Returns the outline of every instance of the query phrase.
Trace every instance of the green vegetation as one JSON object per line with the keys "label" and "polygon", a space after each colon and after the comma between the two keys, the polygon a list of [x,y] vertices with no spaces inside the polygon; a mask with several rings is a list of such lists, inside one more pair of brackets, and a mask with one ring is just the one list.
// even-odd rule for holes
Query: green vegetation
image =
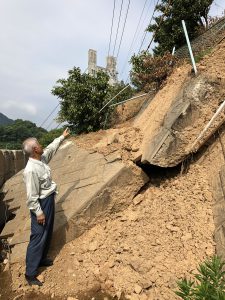
{"label": "green vegetation", "polygon": [[[198,1],[194,0],[162,0],[156,7],[157,16],[154,19],[155,23],[148,26],[147,31],[152,32],[156,46],[155,47],[152,54],[147,51],[143,51],[137,55],[133,55],[131,59],[132,66],[131,75],[132,84],[139,90],[143,89],[146,91],[159,89],[165,80],[171,73],[177,62],[176,58],[170,54],[174,46],[177,49],[186,43],[181,21],[185,20],[190,40],[196,37],[208,27],[211,21],[210,17],[208,16],[209,10],[213,0],[202,0]],[[201,53],[197,58],[198,61],[207,53]]]}
{"label": "green vegetation", "polygon": [[50,131],[45,133],[41,136],[39,140],[40,144],[41,144],[45,147],[53,141],[53,140],[61,135],[64,129],[60,128],[61,129],[54,129]]}
{"label": "green vegetation", "polygon": [[143,90],[147,91],[152,90],[159,89],[162,84],[166,78],[170,75],[176,62],[176,58],[169,53],[168,52],[161,56],[152,56],[148,51],[143,51],[138,56],[134,55],[131,59],[132,66],[131,77],[132,84],[139,90]]}
{"label": "green vegetation", "polygon": [[205,50],[200,52],[196,55],[195,55],[194,59],[195,57],[195,62],[198,63],[205,57],[203,56],[210,54],[212,51],[211,47],[210,49]]}
{"label": "green vegetation", "polygon": [[194,275],[194,280],[187,280],[186,278],[178,282],[179,291],[174,292],[184,300],[225,300],[225,272],[223,271],[225,264],[218,256],[215,256],[207,260],[203,263],[199,265],[198,270],[199,273]]}
{"label": "green vegetation", "polygon": [[4,125],[0,126],[0,148],[3,149],[21,149],[21,145],[24,140],[29,137],[35,137],[38,139],[44,134],[48,131],[40,127],[38,127],[33,123],[29,121],[24,121],[20,119],[17,119],[11,124],[3,126]]}
{"label": "green vegetation", "polygon": [[[104,127],[107,114],[112,113],[112,109],[108,106],[100,112],[101,108],[126,85],[123,82],[113,87],[108,84],[109,78],[107,74],[101,71],[97,73],[95,77],[85,73],[82,74],[80,68],[73,67],[73,69],[68,71],[68,79],[59,79],[56,86],[52,90],[52,94],[56,96],[60,99],[60,108],[58,121],[62,122],[66,121],[73,132],[78,133],[96,131]],[[115,99],[114,103],[123,99],[129,98],[133,93],[132,89],[128,87],[120,96]]]}
{"label": "green vegetation", "polygon": [[180,47],[186,43],[185,38],[182,27],[181,20],[185,20],[188,32],[190,39],[192,39],[199,35],[199,33],[203,31],[208,27],[209,19],[208,13],[213,0],[202,0],[198,1],[194,0],[162,0],[160,4],[156,8],[158,15],[154,19],[155,23],[151,25],[150,24],[146,31],[153,32],[154,36],[154,41],[157,45],[154,50],[155,55],[163,55],[167,51],[171,52],[174,46],[178,49]]}
{"label": "green vegetation", "polygon": [[13,120],[8,118],[8,117],[1,113],[0,114],[0,127],[2,125],[6,125],[10,124],[14,122]]}

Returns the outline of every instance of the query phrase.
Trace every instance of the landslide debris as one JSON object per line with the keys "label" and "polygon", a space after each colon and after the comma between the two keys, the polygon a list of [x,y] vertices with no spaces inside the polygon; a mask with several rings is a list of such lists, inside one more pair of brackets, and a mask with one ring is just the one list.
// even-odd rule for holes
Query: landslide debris
{"label": "landslide debris", "polygon": [[[144,191],[135,197],[132,204],[124,211],[111,216],[72,242],[65,245],[55,260],[54,266],[41,272],[45,283],[40,291],[44,293],[54,293],[58,295],[75,295],[90,289],[97,290],[101,289],[118,296],[123,293],[132,299],[177,299],[173,291],[176,287],[176,281],[194,271],[200,261],[215,253],[215,245],[213,241],[214,226],[212,212],[212,196],[206,174],[206,169],[195,163],[186,174],[172,178],[165,179],[160,186],[151,185]],[[23,277],[18,277],[18,270],[22,274],[25,266],[17,266],[14,270],[13,279],[14,285],[24,287]]]}

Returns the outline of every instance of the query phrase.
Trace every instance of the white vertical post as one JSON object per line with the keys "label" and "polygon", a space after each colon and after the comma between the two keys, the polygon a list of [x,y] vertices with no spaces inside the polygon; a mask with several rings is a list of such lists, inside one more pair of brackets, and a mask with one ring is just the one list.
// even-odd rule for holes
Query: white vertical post
{"label": "white vertical post", "polygon": [[175,53],[175,47],[174,45],[172,52],[173,57]]}
{"label": "white vertical post", "polygon": [[193,54],[189,38],[188,33],[186,27],[185,21],[183,20],[182,19],[182,24],[186,39],[190,55],[191,59],[195,74],[197,74],[197,70]]}

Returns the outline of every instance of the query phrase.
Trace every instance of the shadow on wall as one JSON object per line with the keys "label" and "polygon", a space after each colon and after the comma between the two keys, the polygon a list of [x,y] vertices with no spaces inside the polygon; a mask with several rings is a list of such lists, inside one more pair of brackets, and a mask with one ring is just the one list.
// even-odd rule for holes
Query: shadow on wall
{"label": "shadow on wall", "polygon": [[24,154],[22,150],[0,150],[0,189],[4,183],[4,182],[17,173],[24,168],[26,164],[28,159]]}

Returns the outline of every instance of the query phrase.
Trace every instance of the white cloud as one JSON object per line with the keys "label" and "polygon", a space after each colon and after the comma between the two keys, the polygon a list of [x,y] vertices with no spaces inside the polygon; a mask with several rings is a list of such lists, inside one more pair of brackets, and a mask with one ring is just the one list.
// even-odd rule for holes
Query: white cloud
{"label": "white cloud", "polygon": [[[58,103],[57,98],[51,95],[51,90],[57,79],[67,77],[67,71],[74,66],[80,67],[83,72],[86,68],[88,61],[88,48],[96,49],[98,53],[98,65],[104,66],[108,49],[113,7],[113,1],[99,0],[41,0],[37,1],[23,0],[0,0],[0,26],[1,30],[0,41],[0,111],[12,119],[21,118],[31,120],[39,125],[54,108]],[[125,72],[122,79],[126,80],[129,70],[129,65],[127,61],[128,50],[132,41],[145,0],[131,1],[130,9],[120,53],[118,59],[118,70],[120,71],[126,62]],[[142,37],[152,12],[155,1],[149,1],[150,7],[145,21],[141,27],[136,41],[130,55],[138,50]],[[112,39],[112,48],[114,43],[121,1],[116,1],[115,21]],[[217,6],[212,6],[212,12],[216,14],[221,12],[224,5],[224,0],[216,0]],[[126,6],[129,0],[125,0],[120,29],[122,28]],[[150,34],[147,34],[143,49],[147,47],[150,40]],[[117,53],[118,41],[115,52]],[[120,37],[119,33],[118,42]]]}
{"label": "white cloud", "polygon": [[5,111],[10,111],[15,113],[18,114],[22,113],[27,114],[33,116],[35,116],[37,113],[37,109],[35,105],[31,103],[22,102],[14,101],[8,101],[4,103],[1,106],[4,112]]}

